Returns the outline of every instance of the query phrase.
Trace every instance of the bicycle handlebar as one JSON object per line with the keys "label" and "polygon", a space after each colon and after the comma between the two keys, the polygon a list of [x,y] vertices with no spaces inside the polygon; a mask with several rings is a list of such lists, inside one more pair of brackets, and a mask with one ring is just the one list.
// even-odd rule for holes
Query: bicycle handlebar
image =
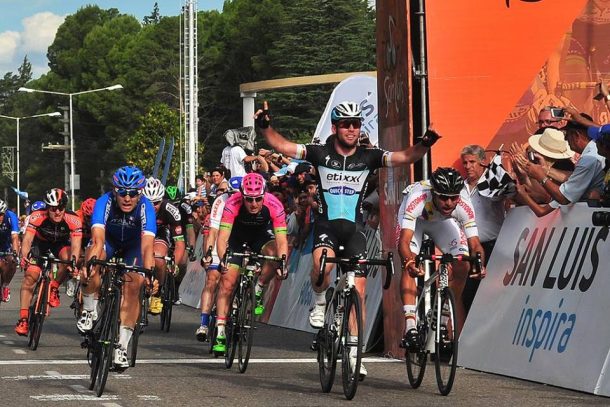
{"label": "bicycle handlebar", "polygon": [[116,262],[100,260],[93,258],[86,263],[88,267],[96,265],[113,268],[121,270],[128,272],[137,272],[145,274],[147,276],[154,276],[154,270],[147,269],[136,265],[128,265],[124,263],[120,262]]}
{"label": "bicycle handlebar", "polygon": [[466,261],[472,264],[476,272],[475,274],[480,274],[483,267],[482,262],[481,252],[477,252],[475,256],[464,255],[460,255],[454,256],[448,253],[445,253],[441,255],[432,254],[428,255],[421,253],[418,255],[416,257],[415,263],[417,267],[425,260],[438,261],[443,264],[448,264],[452,263],[456,261]]}
{"label": "bicycle handlebar", "polygon": [[324,278],[324,272],[326,263],[331,263],[343,265],[350,265],[354,266],[363,265],[371,265],[384,266],[386,269],[386,280],[383,286],[383,289],[388,289],[391,283],[391,279],[394,272],[393,257],[393,253],[389,252],[386,259],[380,259],[376,258],[372,259],[364,259],[357,257],[348,258],[332,257],[327,257],[327,249],[324,249],[320,258],[320,264],[319,275],[316,284],[317,286],[321,286]]}

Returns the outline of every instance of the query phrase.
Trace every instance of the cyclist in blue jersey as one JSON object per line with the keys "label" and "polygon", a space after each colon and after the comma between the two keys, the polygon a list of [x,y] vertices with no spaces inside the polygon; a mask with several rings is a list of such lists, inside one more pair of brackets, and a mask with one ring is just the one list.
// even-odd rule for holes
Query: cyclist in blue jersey
{"label": "cyclist in blue jersey", "polygon": [[[362,199],[367,187],[367,177],[372,170],[382,167],[406,166],[420,159],[439,138],[438,134],[431,130],[426,132],[419,143],[404,150],[392,152],[376,148],[368,148],[359,144],[360,131],[364,117],[360,105],[353,102],[342,102],[333,108],[331,114],[331,133],[324,145],[309,144],[307,145],[292,143],[270,126],[270,117],[266,100],[262,108],[255,113],[256,123],[269,145],[278,152],[288,156],[309,161],[316,169],[316,176],[318,185],[317,198],[319,205],[314,224],[313,268],[310,276],[314,292],[315,304],[310,314],[309,323],[314,329],[323,327],[326,304],[326,291],[330,284],[330,272],[335,265],[327,264],[324,271],[325,275],[321,286],[317,286],[318,272],[322,253],[325,248],[331,258],[341,246],[345,249],[342,254],[346,257],[365,256],[366,242],[362,224]],[[364,301],[366,282],[360,275],[355,284],[362,302]],[[365,306],[361,305],[363,321],[365,321]],[[361,376],[366,376],[366,369],[361,365]]]}
{"label": "cyclist in blue jersey", "polygon": [[[18,253],[20,249],[19,230],[19,224],[18,219],[15,213],[9,210],[5,201],[0,200],[0,252],[9,253]],[[12,255],[8,255],[0,259],[0,279],[1,283],[0,294],[0,301],[8,302],[10,298],[10,290],[9,285],[13,277],[16,270],[16,256]]]}
{"label": "cyclist in blue jersey", "polygon": [[[152,270],[154,266],[153,245],[156,232],[155,210],[151,202],[141,194],[146,182],[146,178],[140,169],[134,166],[126,166],[118,169],[113,176],[113,190],[101,196],[96,202],[91,222],[91,246],[86,254],[86,262],[93,258],[110,259],[115,256],[122,258],[127,264],[135,264]],[[140,304],[139,297],[141,288],[145,281],[144,277],[138,273],[129,272],[125,279],[120,314],[119,346],[115,349],[114,363],[123,368],[128,367],[127,348],[140,312]],[[100,286],[100,277],[97,269],[84,267],[81,270],[81,279],[83,283],[83,309],[77,327],[82,333],[91,329],[96,318],[97,301],[95,296]]]}

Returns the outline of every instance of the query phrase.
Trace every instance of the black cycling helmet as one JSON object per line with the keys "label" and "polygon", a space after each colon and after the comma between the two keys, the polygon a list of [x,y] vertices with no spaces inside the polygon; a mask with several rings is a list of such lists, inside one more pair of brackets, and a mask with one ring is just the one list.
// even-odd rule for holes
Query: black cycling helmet
{"label": "black cycling helmet", "polygon": [[439,167],[431,174],[430,181],[433,189],[435,193],[445,195],[452,195],[454,196],[459,195],[464,186],[464,181],[461,175],[456,169],[449,167]]}

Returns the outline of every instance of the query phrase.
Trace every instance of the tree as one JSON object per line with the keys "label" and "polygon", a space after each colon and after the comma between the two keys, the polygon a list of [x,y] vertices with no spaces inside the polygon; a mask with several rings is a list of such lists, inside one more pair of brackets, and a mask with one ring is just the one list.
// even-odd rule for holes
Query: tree
{"label": "tree", "polygon": [[151,15],[143,17],[143,24],[145,25],[158,24],[161,18],[160,16],[158,4],[159,3],[155,2],[152,10]]}

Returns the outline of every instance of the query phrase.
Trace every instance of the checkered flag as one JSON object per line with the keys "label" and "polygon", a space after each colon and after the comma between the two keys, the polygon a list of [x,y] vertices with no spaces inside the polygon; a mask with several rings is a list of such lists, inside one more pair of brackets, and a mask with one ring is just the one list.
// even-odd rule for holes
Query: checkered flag
{"label": "checkered flag", "polygon": [[480,195],[490,198],[503,198],[515,194],[515,182],[503,166],[499,150],[481,177],[478,181],[477,185]]}

